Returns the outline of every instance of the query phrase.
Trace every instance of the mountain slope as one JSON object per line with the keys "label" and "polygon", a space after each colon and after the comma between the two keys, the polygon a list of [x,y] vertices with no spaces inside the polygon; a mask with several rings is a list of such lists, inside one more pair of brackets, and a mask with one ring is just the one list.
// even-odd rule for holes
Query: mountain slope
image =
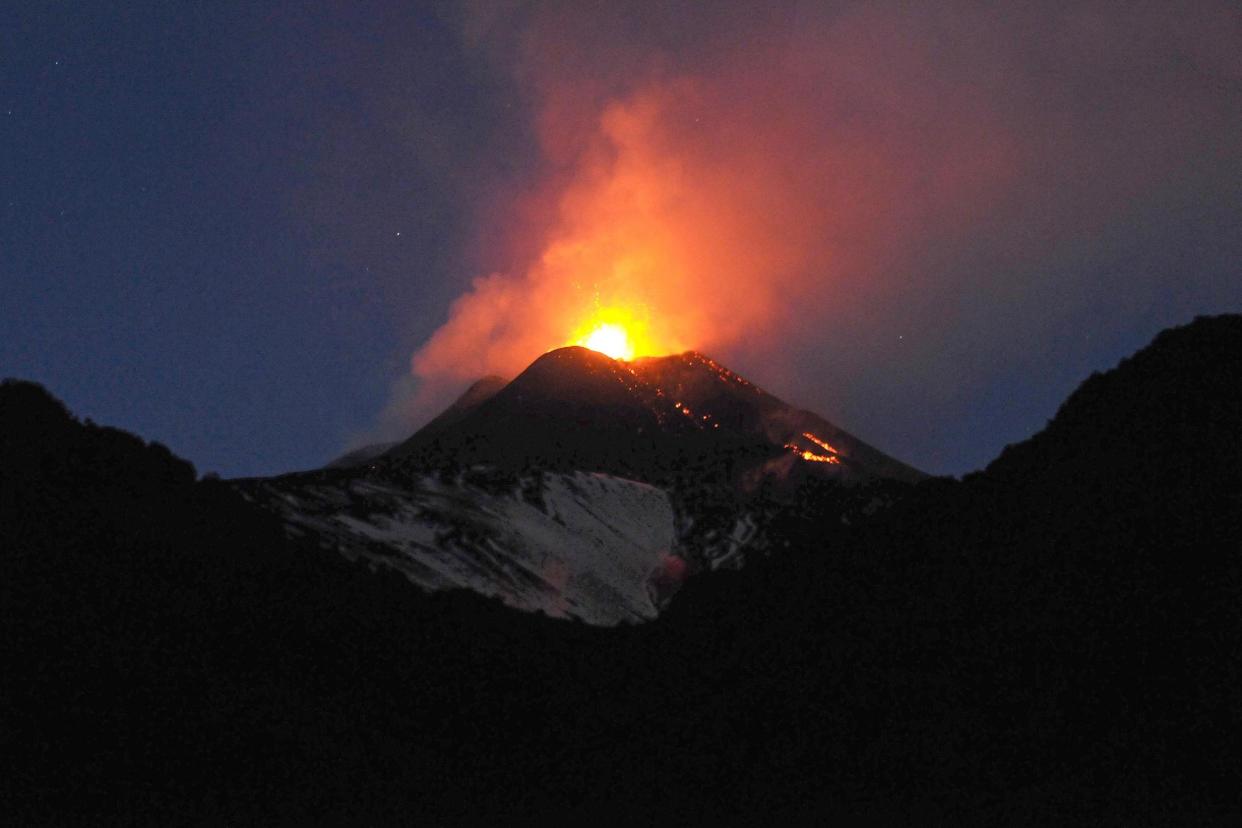
{"label": "mountain slope", "polygon": [[736,453],[763,455],[766,446],[728,434],[722,440],[707,436],[656,390],[643,383],[625,364],[584,348],[570,347],[546,353],[499,392],[456,421],[449,429],[423,429],[386,456],[390,467],[424,468],[448,464],[462,466],[485,464],[519,469],[542,468],[607,472],[655,484],[667,482],[680,466],[694,458],[713,456],[725,461]]}
{"label": "mountain slope", "polygon": [[676,400],[696,418],[732,431],[759,437],[774,445],[789,449],[792,458],[785,461],[790,467],[798,460],[815,464],[803,467],[835,475],[843,479],[881,478],[913,483],[926,478],[925,474],[888,456],[813,413],[794,408],[701,353],[690,351],[683,354],[639,359],[632,366],[637,375]]}
{"label": "mountain slope", "polygon": [[[498,376],[488,375],[474,382],[452,404],[423,427],[422,431],[428,434],[434,434],[451,425],[475,407],[488,399],[505,386],[507,381]],[[330,469],[353,468],[367,465],[398,446],[400,442],[389,442],[366,445],[350,451],[329,462],[325,467]]]}
{"label": "mountain slope", "polygon": [[485,463],[525,468],[536,466],[609,472],[664,486],[688,475],[708,474],[735,485],[755,485],[764,478],[783,479],[795,468],[841,481],[886,478],[915,481],[924,475],[887,457],[813,414],[795,409],[694,351],[677,356],[620,362],[584,348],[568,347],[545,353],[511,383],[448,427],[425,428],[384,457],[390,466],[433,467],[444,463],[463,464]]}
{"label": "mountain slope", "polygon": [[[808,412],[798,411],[697,353],[625,363],[578,346],[547,352],[510,383],[492,376],[476,383],[453,405],[404,443],[385,452],[333,463],[329,470],[236,483],[248,499],[280,516],[292,532],[346,556],[397,569],[424,589],[469,588],[517,607],[602,624],[651,619],[687,572],[742,564],[747,551],[766,547],[765,525],[795,493],[812,491],[807,481],[852,484],[850,492],[814,489],[839,504],[842,516],[876,499],[860,485],[889,477],[912,482],[922,476]],[[564,504],[567,509],[543,510],[548,502]],[[649,538],[650,526],[659,526],[658,538]],[[648,539],[636,544],[629,539],[636,533]]]}
{"label": "mountain slope", "polygon": [[333,822],[470,824],[499,819],[708,820],[721,824],[834,819],[850,824],[1236,824],[1242,816],[1242,654],[1242,490],[1236,434],[1242,433],[1242,316],[1200,320],[1165,334],[1119,367],[1085,383],[1043,432],[1007,450],[984,474],[920,484],[892,506],[844,528],[833,510],[806,509],[772,525],[789,545],[739,572],[712,572],[691,580],[655,622],[607,629],[547,620],[462,591],[429,594],[285,536],[278,521],[159,448],[120,432],[79,423],[41,390],[26,384],[0,385],[0,807],[12,824]]}
{"label": "mountain slope", "polygon": [[684,563],[676,555],[674,511],[664,491],[647,485],[600,474],[536,474],[514,479],[479,470],[450,479],[430,474],[396,487],[377,479],[323,475],[314,481],[256,480],[240,485],[243,496],[282,517],[293,534],[307,536],[353,560],[361,559],[402,573],[413,583],[427,590],[466,588],[520,609],[602,625],[651,620],[679,585]]}
{"label": "mountain slope", "polygon": [[367,465],[398,445],[394,441],[389,443],[378,443],[365,445],[347,452],[335,458],[326,464],[324,468],[333,469],[344,469],[361,467]]}

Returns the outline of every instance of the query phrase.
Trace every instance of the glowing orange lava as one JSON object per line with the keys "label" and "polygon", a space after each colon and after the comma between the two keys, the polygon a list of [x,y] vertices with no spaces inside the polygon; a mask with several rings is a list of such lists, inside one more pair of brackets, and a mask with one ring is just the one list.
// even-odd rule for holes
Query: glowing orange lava
{"label": "glowing orange lava", "polygon": [[832,454],[839,454],[838,450],[813,434],[809,432],[804,432],[802,437],[804,437]]}
{"label": "glowing orange lava", "polygon": [[794,443],[786,443],[785,447],[805,461],[825,463],[839,465],[840,463],[837,450],[825,441],[809,432],[803,432],[801,436],[825,450],[829,454],[822,455],[802,448]]}
{"label": "glowing orange lava", "polygon": [[840,465],[840,461],[836,456],[830,455],[819,455],[811,451],[802,449],[791,443],[784,446],[791,450],[799,457],[805,461],[812,462],[817,462]]}
{"label": "glowing orange lava", "polygon": [[600,352],[614,359],[629,361],[635,356],[635,351],[624,328],[614,324],[601,324],[579,343],[587,348]]}
{"label": "glowing orange lava", "polygon": [[650,333],[645,314],[625,307],[597,308],[591,315],[580,322],[566,344],[578,345],[597,351],[617,360],[629,361],[641,356],[652,356],[667,352],[665,347],[668,343],[658,343]]}

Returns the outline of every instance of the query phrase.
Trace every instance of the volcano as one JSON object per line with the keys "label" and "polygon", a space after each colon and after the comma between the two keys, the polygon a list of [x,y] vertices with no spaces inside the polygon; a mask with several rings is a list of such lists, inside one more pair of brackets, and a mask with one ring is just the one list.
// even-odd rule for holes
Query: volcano
{"label": "volcano", "polygon": [[398,570],[425,589],[468,588],[516,607],[605,625],[655,617],[687,575],[705,569],[740,566],[748,555],[766,552],[766,521],[810,486],[841,505],[842,519],[848,522],[846,503],[875,499],[869,487],[878,482],[914,483],[925,476],[810,412],[789,405],[697,351],[625,362],[573,345],[547,352],[511,381],[485,376],[427,425],[400,444],[362,448],[318,471],[237,483],[247,498],[278,514],[294,536],[308,536],[348,558]]}
{"label": "volcano", "polygon": [[[817,422],[796,418],[771,433],[770,401],[743,381],[712,379],[694,355],[618,365],[575,351],[551,355],[520,383],[485,383],[444,414],[438,432],[355,465],[269,479],[224,480],[204,475],[157,443],[77,418],[41,386],[0,380],[0,601],[7,633],[0,651],[3,810],[16,825],[95,823],[101,813],[152,824],[336,822],[460,824],[593,818],[649,824],[683,812],[723,824],[948,822],[1064,824],[1237,824],[1242,620],[1242,316],[1221,316],[1169,330],[1114,368],[1087,378],[1040,431],[965,478],[906,483],[857,476],[858,449]],[[602,472],[474,464],[417,467],[418,449],[464,443],[522,389],[520,413],[567,398],[584,419],[596,404],[618,405],[649,429],[648,386],[616,387],[657,368],[659,390],[721,422],[704,430],[680,412],[657,437],[675,445],[687,435],[738,434],[807,473],[768,517],[763,486],[703,485],[704,502],[683,476],[663,487]],[[781,442],[806,431],[849,457],[836,464],[802,458]],[[840,499],[871,503],[886,491],[894,497],[855,522]],[[668,601],[687,573],[746,559],[744,570],[702,572]],[[597,387],[582,385],[568,358],[595,366]],[[721,507],[713,541],[705,502]],[[658,622],[597,629],[658,616]]]}
{"label": "volcano", "polygon": [[510,383],[484,397],[478,393],[479,382],[445,413],[400,445],[386,452],[379,463],[391,467],[431,467],[447,464],[485,464],[515,468],[549,468],[607,472],[662,486],[673,483],[688,470],[726,477],[733,485],[754,485],[766,478],[777,481],[806,472],[849,483],[877,478],[916,482],[926,475],[886,455],[815,414],[789,405],[699,352],[624,362],[576,345],[545,353]]}

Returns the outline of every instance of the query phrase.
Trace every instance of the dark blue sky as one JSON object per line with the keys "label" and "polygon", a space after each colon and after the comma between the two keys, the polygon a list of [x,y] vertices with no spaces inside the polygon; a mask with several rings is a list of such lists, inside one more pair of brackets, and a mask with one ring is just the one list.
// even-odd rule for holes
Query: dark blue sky
{"label": "dark blue sky", "polygon": [[[469,15],[445,4],[341,3],[310,13],[289,4],[8,3],[0,13],[0,374],[40,381],[80,415],[162,442],[203,470],[230,475],[266,474],[320,465],[373,425],[420,344],[445,320],[450,304],[478,274],[507,266],[502,248],[480,244],[480,219],[544,170],[535,136],[531,73],[492,39],[481,46]],[[762,385],[812,408],[897,456],[935,472],[964,473],[1040,426],[1087,372],[1110,366],[1170,324],[1242,307],[1238,115],[1237,18],[1224,13],[1228,26],[1201,50],[1194,26],[1173,32],[1177,48],[1148,44],[1092,71],[1108,73],[1107,95],[1093,96],[1084,65],[1014,40],[1025,83],[1005,95],[1015,125],[1051,107],[1084,107],[1082,139],[1103,158],[1128,152],[1126,136],[1164,130],[1174,136],[1147,154],[1163,173],[1133,187],[1126,171],[1059,196],[1041,191],[1040,176],[1020,180],[1004,200],[1004,218],[981,217],[971,233],[931,237],[920,248],[922,278],[943,278],[944,291],[912,290],[906,303],[888,298],[873,323],[887,342],[802,335],[787,348],[792,369],[775,370],[740,346],[721,357]],[[592,31],[624,53],[600,77],[716,25],[718,10],[669,28]],[[1205,123],[1191,138],[1128,104],[1124,89],[1148,83],[1179,101],[1178,84],[1193,83],[1196,105],[1176,114]],[[544,59],[540,71],[591,75],[593,57],[570,49]],[[936,328],[934,354],[906,355],[904,343]],[[702,77],[725,51],[683,58]],[[553,31],[574,39],[583,27],[580,14]],[[1187,53],[1214,56],[1189,74],[1181,62]],[[986,88],[993,78],[953,68],[954,73]],[[532,13],[513,18],[515,27],[546,25]],[[1083,200],[1101,222],[1082,231]],[[1040,251],[1019,261],[1003,250]],[[1045,82],[1057,95],[1031,96]],[[1059,153],[1054,134],[1042,157]]]}
{"label": "dark blue sky", "polygon": [[258,5],[127,3],[32,3],[0,13],[0,281],[0,373],[41,381],[80,414],[160,440],[205,469],[245,475],[316,465],[372,421],[422,331],[435,324],[471,272],[463,261],[455,285],[444,258],[459,253],[473,181],[505,174],[487,146],[504,115],[502,96],[463,57],[456,33],[410,4],[351,5],[313,19],[282,6],[259,10]]}

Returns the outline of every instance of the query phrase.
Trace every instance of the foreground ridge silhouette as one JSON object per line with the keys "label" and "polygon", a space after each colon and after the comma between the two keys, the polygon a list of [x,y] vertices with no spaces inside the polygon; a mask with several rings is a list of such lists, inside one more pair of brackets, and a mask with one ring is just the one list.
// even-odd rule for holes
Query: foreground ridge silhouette
{"label": "foreground ridge silhouette", "polygon": [[603,815],[634,820],[852,817],[877,822],[1192,824],[1234,822],[1241,814],[1242,561],[1242,316],[1218,316],[1166,331],[1117,368],[1084,381],[1044,430],[961,481],[931,479],[905,490],[886,507],[847,526],[811,492],[788,501],[773,554],[740,570],[693,577],[657,621],[604,630],[512,611],[469,592],[419,593],[397,575],[373,571],[287,537],[277,520],[162,448],[116,430],[77,421],[41,387],[20,381],[0,385],[0,812],[14,825],[81,821],[463,823],[484,819]]}

